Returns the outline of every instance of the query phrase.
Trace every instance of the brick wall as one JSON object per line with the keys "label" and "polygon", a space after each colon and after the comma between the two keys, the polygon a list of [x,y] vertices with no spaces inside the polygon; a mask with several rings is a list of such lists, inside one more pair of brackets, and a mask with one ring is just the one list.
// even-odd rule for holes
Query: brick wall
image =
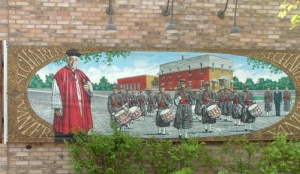
{"label": "brick wall", "polygon": [[[166,7],[166,1],[150,0],[113,0],[114,13],[112,17],[114,22],[118,29],[117,33],[112,35],[106,34],[104,30],[105,26],[108,22],[109,16],[105,13],[105,9],[108,5],[108,0],[9,0],[0,0],[0,40],[8,40],[8,44],[23,45],[33,45],[58,46],[83,43],[94,44],[105,47],[116,47],[137,49],[144,48],[178,48],[182,50],[186,48],[236,49],[253,50],[259,49],[278,50],[290,50],[295,51],[300,50],[300,29],[289,30],[290,25],[289,18],[281,20],[277,16],[279,9],[280,2],[275,0],[240,0],[238,5],[237,22],[243,34],[237,37],[232,37],[228,34],[233,24],[234,8],[234,2],[230,0],[224,19],[219,19],[215,14],[224,7],[226,0],[174,0],[174,20],[179,29],[179,34],[166,35],[165,29],[169,22],[171,16],[162,16],[162,9]],[[26,143],[0,144],[0,173],[71,173],[68,154],[63,144],[57,143],[42,143],[32,144],[32,149],[25,149]],[[63,157],[59,158],[61,153]]]}
{"label": "brick wall", "polygon": [[[17,173],[20,174],[43,174],[64,173],[72,173],[69,163],[70,157],[69,159],[68,153],[63,143],[39,143],[35,144],[21,143],[10,143],[6,144],[0,144],[0,174],[8,173],[13,174]],[[27,145],[31,145],[31,149],[26,148]]]}
{"label": "brick wall", "polygon": [[[105,12],[106,7],[108,7],[108,0],[54,0],[50,2],[43,0],[1,0],[0,17],[0,39],[8,40],[9,44],[36,45],[65,45],[73,43],[96,43],[100,46],[111,47],[128,47],[133,49],[142,47],[173,48],[199,48],[230,49],[265,49],[288,50],[299,50],[300,34],[299,29],[289,30],[289,18],[281,20],[277,17],[279,10],[280,1],[270,0],[263,1],[259,0],[254,0],[250,1],[242,0],[238,1],[237,22],[242,31],[242,35],[238,37],[229,36],[228,34],[233,24],[234,8],[234,2],[230,1],[225,14],[225,18],[221,19],[216,16],[217,11],[223,9],[227,0],[207,0],[203,1],[197,0],[175,0],[174,5],[174,20],[179,29],[179,33],[166,36],[165,29],[169,22],[171,16],[163,16],[162,11],[166,6],[167,1],[145,0],[113,0],[112,4],[114,11],[112,18],[118,29],[117,33],[113,35],[106,34],[104,30],[105,26],[108,22],[109,16]],[[72,17],[77,18],[72,21]]]}

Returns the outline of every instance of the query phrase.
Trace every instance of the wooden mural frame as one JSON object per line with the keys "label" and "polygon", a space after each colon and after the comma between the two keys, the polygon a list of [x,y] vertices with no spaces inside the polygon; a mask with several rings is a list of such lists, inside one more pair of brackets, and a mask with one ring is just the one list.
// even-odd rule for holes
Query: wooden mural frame
{"label": "wooden mural frame", "polygon": [[[46,122],[34,113],[27,98],[27,88],[30,81],[37,71],[46,65],[65,56],[65,51],[71,48],[76,49],[83,54],[93,52],[118,51],[170,51],[205,52],[231,54],[260,59],[272,64],[283,70],[292,80],[295,86],[296,97],[300,95],[300,53],[295,51],[285,50],[247,50],[233,49],[229,50],[217,49],[194,49],[180,48],[176,49],[160,48],[104,48],[95,44],[86,45],[64,46],[30,46],[8,45],[8,79],[7,83],[8,109],[8,142],[53,142],[53,137],[54,135],[52,125]],[[285,133],[288,135],[288,139],[300,139],[300,101],[296,98],[294,106],[289,114],[277,123],[276,124],[261,130],[246,134],[244,134],[248,140],[272,140],[277,133]],[[221,137],[199,137],[199,141],[222,141],[225,139]],[[228,138],[240,137],[242,135],[235,135],[233,136],[229,136]]]}

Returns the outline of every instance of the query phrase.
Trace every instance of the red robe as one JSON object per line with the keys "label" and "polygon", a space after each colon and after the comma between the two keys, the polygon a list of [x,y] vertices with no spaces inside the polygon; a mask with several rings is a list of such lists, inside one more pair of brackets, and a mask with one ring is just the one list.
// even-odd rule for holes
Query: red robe
{"label": "red robe", "polygon": [[56,132],[60,132],[66,134],[68,134],[74,131],[78,132],[83,131],[87,131],[94,126],[93,125],[91,110],[91,97],[84,91],[83,86],[83,78],[86,82],[90,81],[88,77],[80,70],[77,69],[73,71],[76,75],[80,88],[81,92],[82,108],[82,114],[81,116],[78,100],[77,94],[76,81],[72,73],[72,70],[67,67],[64,67],[56,73],[54,77],[56,81],[60,91],[62,101],[63,109],[63,116],[57,116],[54,112],[54,121],[53,126]]}

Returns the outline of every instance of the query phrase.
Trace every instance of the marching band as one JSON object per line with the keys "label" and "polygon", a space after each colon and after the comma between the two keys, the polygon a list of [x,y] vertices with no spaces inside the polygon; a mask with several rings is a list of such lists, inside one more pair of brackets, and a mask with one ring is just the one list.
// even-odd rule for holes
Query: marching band
{"label": "marching band", "polygon": [[[205,88],[201,88],[194,96],[192,91],[185,87],[185,80],[181,79],[178,88],[175,89],[175,94],[173,98],[169,94],[164,91],[164,84],[160,84],[158,93],[151,90],[144,96],[144,91],[140,91],[136,96],[135,92],[130,93],[127,88],[125,93],[121,87],[119,93],[117,93],[117,87],[113,87],[113,93],[109,95],[107,104],[110,115],[111,121],[116,123],[120,131],[125,131],[125,127],[130,128],[129,124],[136,120],[145,121],[145,116],[153,117],[155,121],[153,122],[158,128],[157,135],[164,135],[168,134],[167,129],[173,121],[173,125],[178,131],[178,137],[181,138],[184,134],[184,138],[188,139],[188,130],[193,127],[194,115],[204,126],[204,133],[212,133],[212,125],[216,123],[218,119],[224,119],[223,121],[228,123],[233,122],[232,126],[241,126],[243,123],[245,131],[253,131],[253,124],[258,116],[262,115],[262,108],[255,102],[252,92],[249,91],[249,86],[244,86],[244,90],[240,92],[237,92],[237,88],[230,89],[226,88],[219,91],[210,90],[210,83],[205,83]],[[264,94],[264,104],[272,102],[272,97],[268,87],[266,92]],[[284,94],[285,103],[290,103],[290,93],[286,90]],[[265,105],[265,111],[268,117],[271,109]],[[290,108],[286,105],[284,111],[288,112]]]}

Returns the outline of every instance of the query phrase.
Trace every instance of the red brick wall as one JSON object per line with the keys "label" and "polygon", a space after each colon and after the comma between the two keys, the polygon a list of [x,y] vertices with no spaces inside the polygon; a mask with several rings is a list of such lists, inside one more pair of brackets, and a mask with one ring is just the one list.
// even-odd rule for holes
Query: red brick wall
{"label": "red brick wall", "polygon": [[[114,11],[112,18],[118,29],[117,33],[113,35],[107,35],[104,31],[105,26],[108,22],[109,16],[105,12],[105,8],[108,7],[108,0],[83,0],[79,1],[63,0],[47,1],[25,0],[1,0],[0,15],[0,40],[6,39],[9,43],[27,45],[64,45],[72,43],[96,43],[101,46],[110,47],[124,47],[128,48],[153,47],[185,48],[246,49],[256,49],[299,50],[300,33],[299,29],[289,30],[290,25],[289,18],[281,20],[277,17],[279,10],[280,1],[270,0],[260,1],[262,0],[242,1],[238,1],[237,22],[242,31],[242,35],[238,37],[231,37],[228,34],[233,24],[234,8],[234,2],[230,1],[224,19],[219,19],[216,15],[217,11],[223,9],[227,0],[213,0],[207,1],[193,0],[189,1],[185,0],[176,0],[174,3],[174,20],[179,29],[179,33],[166,36],[165,29],[169,22],[171,16],[162,16],[162,9],[166,7],[167,1],[145,0],[125,0],[119,1],[113,0],[112,4]],[[71,19],[76,16],[76,20]]]}
{"label": "red brick wall", "polygon": [[[209,68],[203,68],[203,73],[200,73],[200,69],[193,70],[192,69],[190,74],[188,70],[186,71],[180,71],[180,75],[178,75],[178,72],[169,73],[165,73],[165,74],[159,76],[159,84],[164,83],[166,92],[167,91],[173,91],[176,86],[178,89],[178,84],[181,78],[186,80],[186,88],[189,88],[189,82],[192,82],[192,88],[193,90],[197,90],[205,86],[201,86],[201,82],[202,80],[205,82],[210,82],[209,75]],[[169,84],[172,83],[172,89],[170,89]]]}
{"label": "red brick wall", "polygon": [[[39,143],[35,144],[19,143],[10,143],[6,144],[0,144],[0,174],[8,173],[11,174],[17,173],[36,174],[43,174],[64,173],[72,173],[69,163],[70,157],[69,159],[68,153],[63,143]],[[26,149],[26,145],[31,145],[31,149]]]}
{"label": "red brick wall", "polygon": [[[122,85],[124,89],[124,92],[127,87],[128,84],[128,88],[130,91],[134,91],[145,90],[146,88],[146,76],[133,76],[135,77],[130,77],[119,79],[117,79],[117,83],[119,86],[119,88],[121,84]],[[138,87],[139,85],[139,89]]]}

